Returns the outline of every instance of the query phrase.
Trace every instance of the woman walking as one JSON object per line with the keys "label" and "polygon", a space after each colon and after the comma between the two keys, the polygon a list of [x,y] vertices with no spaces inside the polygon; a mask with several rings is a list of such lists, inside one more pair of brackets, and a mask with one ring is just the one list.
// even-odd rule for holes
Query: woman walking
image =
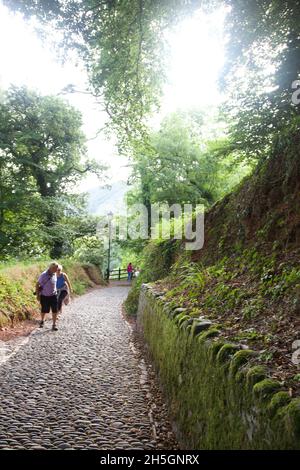
{"label": "woman walking", "polygon": [[127,280],[130,281],[131,281],[133,273],[133,267],[131,262],[130,262],[127,267],[127,272],[128,276]]}
{"label": "woman walking", "polygon": [[72,292],[72,288],[68,277],[67,274],[62,271],[63,267],[59,265],[56,273],[57,279],[56,288],[57,288],[58,310],[58,314],[61,314],[62,310],[62,305],[65,299],[65,301],[69,297]]}

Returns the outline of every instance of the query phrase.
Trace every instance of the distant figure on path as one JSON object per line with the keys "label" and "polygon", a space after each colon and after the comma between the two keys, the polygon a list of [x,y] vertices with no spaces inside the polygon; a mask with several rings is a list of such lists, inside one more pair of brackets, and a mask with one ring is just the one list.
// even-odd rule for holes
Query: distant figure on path
{"label": "distant figure on path", "polygon": [[53,262],[49,265],[48,269],[41,274],[36,285],[36,295],[41,304],[41,316],[40,327],[42,328],[44,325],[44,319],[46,314],[52,311],[52,317],[53,321],[52,330],[55,331],[57,330],[56,323],[58,309],[57,294],[57,287],[56,289],[57,278],[56,274],[58,267],[58,263]]}
{"label": "distant figure on path", "polygon": [[132,263],[130,262],[127,267],[128,279],[126,280],[130,281],[132,279],[133,269]]}
{"label": "distant figure on path", "polygon": [[57,282],[56,286],[57,290],[58,308],[58,315],[61,314],[62,310],[62,306],[63,302],[67,305],[71,292],[72,294],[72,288],[68,277],[67,274],[62,271],[63,267],[59,264],[56,275],[57,277]]}
{"label": "distant figure on path", "polygon": [[140,272],[139,268],[137,267],[134,272],[134,276],[137,277],[139,276]]}

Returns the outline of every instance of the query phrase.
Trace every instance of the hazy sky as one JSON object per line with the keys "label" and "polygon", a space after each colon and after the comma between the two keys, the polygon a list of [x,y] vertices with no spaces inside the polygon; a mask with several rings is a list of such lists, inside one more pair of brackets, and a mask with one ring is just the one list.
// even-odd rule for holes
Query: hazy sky
{"label": "hazy sky", "polygon": [[[224,11],[217,11],[209,17],[199,13],[192,19],[184,21],[169,37],[171,55],[168,79],[162,104],[161,112],[150,121],[156,126],[164,115],[179,108],[195,106],[208,106],[217,105],[221,97],[216,84],[219,70],[222,66],[224,53],[222,32],[224,19]],[[71,83],[75,85],[76,89],[82,90],[86,88],[87,78],[84,69],[69,63],[64,65],[60,64],[50,46],[44,45],[34,32],[32,27],[25,23],[19,15],[14,15],[3,6],[0,1],[0,87],[6,89],[10,84],[23,85],[36,89],[44,94],[57,94],[67,85]],[[112,181],[126,180],[128,174],[127,163],[124,158],[117,155],[113,142],[108,142],[102,134],[95,139],[88,141],[89,155],[110,165],[109,175]],[[84,130],[88,138],[94,137],[98,129],[102,127],[106,119],[105,113],[100,110],[93,98],[85,94],[76,93],[63,96],[83,112]],[[89,178],[81,187],[97,186],[97,181],[93,178]]]}

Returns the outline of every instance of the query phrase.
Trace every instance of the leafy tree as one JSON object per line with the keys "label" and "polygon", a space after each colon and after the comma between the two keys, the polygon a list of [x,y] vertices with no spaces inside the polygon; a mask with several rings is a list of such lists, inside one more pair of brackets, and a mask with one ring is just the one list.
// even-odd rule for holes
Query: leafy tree
{"label": "leafy tree", "polygon": [[161,2],[154,0],[62,0],[47,1],[35,0],[5,0],[4,3],[10,8],[22,12],[28,17],[35,15],[40,21],[64,32],[64,45],[68,48],[75,48],[83,58],[88,71],[93,92],[100,98],[109,116],[112,129],[116,130],[119,137],[120,150],[124,151],[128,144],[146,138],[146,118],[154,107],[158,105],[165,73],[164,31],[185,14],[192,12],[201,4],[201,0],[168,0]]}
{"label": "leafy tree", "polygon": [[182,204],[186,203],[197,204],[202,203],[209,206],[233,187],[232,173],[239,173],[239,180],[247,171],[239,166],[232,167],[232,149],[227,138],[222,134],[218,137],[208,129],[208,118],[205,113],[194,110],[190,112],[177,112],[166,117],[162,123],[159,131],[151,135],[151,147],[144,147],[137,154],[133,164],[134,171],[133,179],[138,185],[138,189],[129,194],[129,203],[133,203],[139,200],[150,210],[150,205],[154,203]]}
{"label": "leafy tree", "polygon": [[64,220],[82,214],[83,207],[79,197],[70,194],[70,189],[87,171],[96,171],[101,175],[103,168],[85,158],[84,136],[81,130],[81,114],[60,98],[49,96],[42,96],[25,88],[11,87],[2,97],[0,104],[0,165],[1,169],[0,184],[0,226],[2,247],[30,252],[29,245],[35,246],[34,239],[39,240],[32,252],[43,252],[47,247],[51,247],[51,255],[55,257],[61,256],[63,248],[63,241],[70,238]]}
{"label": "leafy tree", "polygon": [[272,144],[280,135],[281,130],[295,125],[294,117],[299,115],[299,108],[291,103],[291,85],[300,75],[300,40],[299,32],[300,0],[168,0],[161,2],[154,0],[56,0],[51,2],[38,0],[4,0],[8,6],[24,13],[28,16],[36,15],[41,22],[51,24],[65,32],[66,44],[79,50],[83,57],[90,75],[90,82],[95,93],[103,98],[104,105],[110,117],[113,128],[118,129],[122,149],[126,143],[146,138],[145,118],[159,101],[165,71],[164,33],[172,24],[198,8],[214,8],[227,5],[226,27],[227,39],[227,58],[220,86],[227,88],[230,98],[226,105],[226,112],[232,122],[231,142],[244,158],[261,159],[268,155]]}
{"label": "leafy tree", "polygon": [[113,125],[122,135],[121,140],[124,145],[124,138],[134,141],[141,136],[145,137],[144,117],[151,111],[153,105],[159,101],[165,68],[164,41],[164,31],[177,20],[199,8],[214,8],[227,5],[226,27],[227,41],[226,63],[220,86],[225,86],[230,98],[226,105],[226,112],[233,123],[231,135],[232,143],[244,158],[262,159],[268,155],[273,142],[278,140],[281,130],[295,125],[294,117],[299,115],[299,107],[293,106],[291,99],[291,85],[300,75],[300,40],[299,32],[300,0],[188,0],[167,0],[161,3],[154,0],[85,0],[47,1],[25,0],[5,0],[8,5],[30,16],[35,15],[43,22],[50,23],[65,31],[68,45],[80,50],[87,66],[95,93],[102,96]]}
{"label": "leafy tree", "polygon": [[85,263],[91,263],[102,267],[106,253],[105,252],[102,241],[98,239],[95,235],[86,236],[86,235],[76,239],[74,243],[74,251],[73,255],[75,259]]}
{"label": "leafy tree", "polygon": [[222,85],[229,94],[229,99],[225,106],[226,111],[233,123],[231,130],[232,141],[237,148],[242,150],[244,158],[262,159],[270,154],[271,147],[277,143],[281,133],[288,129],[295,130],[298,126],[299,107],[293,105],[291,98],[292,92],[292,82],[300,77],[300,37],[299,32],[300,0],[253,0],[249,1],[241,0],[226,0],[226,4],[230,7],[225,23],[228,37],[227,46],[227,58],[221,80]]}
{"label": "leafy tree", "polygon": [[69,184],[78,182],[82,174],[95,169],[95,164],[90,162],[82,163],[82,159],[85,155],[85,138],[81,130],[82,122],[80,113],[60,98],[51,96],[42,96],[23,87],[22,88],[10,87],[0,105],[0,134],[1,138],[0,148],[5,156],[6,161],[10,162],[24,175],[34,179],[37,189],[42,197],[51,197],[64,192]]}

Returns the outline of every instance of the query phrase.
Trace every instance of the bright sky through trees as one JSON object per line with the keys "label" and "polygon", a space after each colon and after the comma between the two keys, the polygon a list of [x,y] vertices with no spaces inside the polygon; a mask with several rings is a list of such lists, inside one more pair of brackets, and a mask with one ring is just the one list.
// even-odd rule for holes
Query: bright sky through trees
{"label": "bright sky through trees", "polygon": [[164,102],[164,111],[172,111],[179,107],[183,108],[200,106],[198,107],[216,105],[221,101],[221,96],[217,86],[218,75],[224,62],[224,51],[223,26],[226,12],[222,9],[218,9],[209,16],[199,11],[195,14],[193,18],[183,21],[169,37],[170,49],[171,54],[169,76],[169,84],[166,88]]}
{"label": "bright sky through trees", "polygon": [[[221,98],[217,88],[217,78],[224,59],[222,30],[225,15],[223,10],[218,10],[208,17],[199,11],[192,19],[188,19],[178,26],[175,31],[170,33],[168,38],[170,45],[170,67],[168,75],[169,82],[166,86],[160,117],[180,107],[203,106],[217,105]],[[82,90],[86,88],[87,77],[83,69],[69,62],[64,65],[60,64],[55,57],[55,53],[48,44],[43,45],[31,27],[25,23],[19,15],[14,15],[0,4],[0,88],[6,88],[11,84],[20,85],[24,84],[39,91],[44,94],[57,94],[67,85],[71,83],[75,85],[76,89]],[[107,163],[112,167],[109,176],[113,180],[118,180],[126,178],[128,172],[123,158],[117,157],[113,144],[105,140],[104,136],[100,136],[89,142],[89,152],[91,156]],[[98,129],[103,127],[106,117],[98,108],[92,97],[85,94],[77,94],[65,95],[73,105],[79,108],[83,114],[84,124],[84,130],[88,138],[94,137]],[[95,180],[89,180],[89,186],[96,184]]]}

